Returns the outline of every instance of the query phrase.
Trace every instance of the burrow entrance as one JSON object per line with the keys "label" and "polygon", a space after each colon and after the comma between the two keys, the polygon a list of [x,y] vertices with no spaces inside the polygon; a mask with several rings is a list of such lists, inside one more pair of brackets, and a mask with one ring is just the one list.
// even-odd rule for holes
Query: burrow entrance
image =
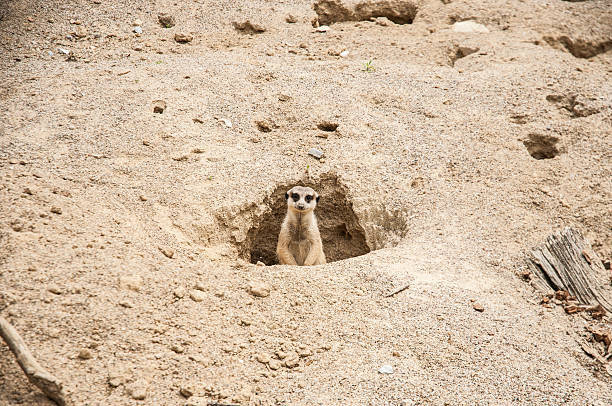
{"label": "burrow entrance", "polygon": [[562,152],[556,146],[559,140],[557,137],[547,135],[535,134],[529,134],[528,138],[522,141],[531,156],[537,160],[554,158]]}
{"label": "burrow entrance", "polygon": [[252,263],[262,262],[267,265],[278,264],[276,253],[276,246],[281,224],[286,213],[285,193],[295,185],[301,185],[313,188],[320,196],[320,201],[315,209],[324,250],[328,263],[366,254],[371,251],[366,241],[366,234],[353,210],[352,204],[347,195],[347,190],[334,175],[326,175],[319,180],[311,182],[307,181],[280,185],[274,190],[265,203],[269,208],[251,228],[241,250],[246,258]]}

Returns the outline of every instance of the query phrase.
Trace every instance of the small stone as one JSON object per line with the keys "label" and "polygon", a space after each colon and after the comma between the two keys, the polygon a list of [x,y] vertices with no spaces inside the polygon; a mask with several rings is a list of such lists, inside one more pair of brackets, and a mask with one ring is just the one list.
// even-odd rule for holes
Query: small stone
{"label": "small stone", "polygon": [[281,363],[279,360],[271,359],[268,364],[269,368],[272,370],[277,370],[281,368]]}
{"label": "small stone", "polygon": [[138,26],[137,26],[133,28],[133,32],[136,34],[142,34],[143,32],[143,31],[142,27]]}
{"label": "small stone", "polygon": [[131,302],[127,301],[122,301],[118,304],[121,306],[125,308],[133,308],[133,304]]}
{"label": "small stone", "polygon": [[63,293],[61,289],[57,286],[56,285],[52,285],[47,288],[47,290],[50,292],[57,295],[61,295]]}
{"label": "small stone", "polygon": [[90,350],[85,348],[86,349],[81,349],[78,354],[78,358],[82,360],[87,360],[92,358],[93,356]]}
{"label": "small stone", "polygon": [[18,220],[11,222],[11,224],[10,224],[13,231],[18,232],[22,231],[24,227],[24,226],[23,222],[22,222]]}
{"label": "small stone", "polygon": [[483,306],[480,304],[476,302],[474,303],[473,304],[473,309],[479,312],[483,312],[485,310]]}
{"label": "small stone", "polygon": [[285,21],[288,23],[292,24],[297,22],[297,18],[291,14],[289,14],[285,17]]}
{"label": "small stone", "polygon": [[136,19],[132,22],[132,26],[140,26],[142,25],[142,21],[140,19]]}
{"label": "small stone", "polygon": [[201,302],[205,300],[206,299],[206,295],[202,292],[197,290],[190,292],[190,297],[193,301],[197,302]]}
{"label": "small stone", "polygon": [[264,266],[266,266],[264,265],[266,264],[261,261],[257,261],[256,266],[261,266],[259,267]]}
{"label": "small stone", "polygon": [[173,258],[175,254],[174,250],[171,249],[166,247],[159,246],[158,248],[162,254],[168,258]]}
{"label": "small stone", "polygon": [[307,153],[317,159],[321,159],[324,155],[324,152],[320,150],[315,148],[311,148]]}
{"label": "small stone", "polygon": [[275,125],[267,120],[256,120],[255,123],[259,131],[264,133],[271,132]]}
{"label": "small stone", "polygon": [[184,347],[178,344],[173,344],[170,349],[176,353],[181,354],[185,351]]}
{"label": "small stone", "polygon": [[162,13],[158,15],[158,21],[162,26],[166,28],[170,28],[174,26],[175,25],[175,21],[174,17],[170,15],[165,13]]}
{"label": "small stone", "polygon": [[181,299],[186,295],[186,291],[184,288],[180,287],[176,289],[173,292],[174,297]]}
{"label": "small stone", "polygon": [[303,349],[298,350],[297,355],[298,353],[299,357],[303,358],[311,356],[313,354],[311,350],[307,348],[303,348]]}
{"label": "small stone", "polygon": [[180,387],[179,393],[186,398],[189,398],[194,395],[195,390],[192,384],[187,384]]}
{"label": "small stone", "polygon": [[602,263],[604,267],[606,270],[610,270],[611,268],[611,263],[610,259],[605,259],[607,260],[602,260]]}
{"label": "small stone", "polygon": [[135,275],[126,275],[120,277],[119,281],[120,287],[134,291],[139,292],[141,288],[143,281],[141,276]]}
{"label": "small stone", "polygon": [[324,33],[330,30],[330,27],[326,25],[322,25],[316,28],[317,33],[318,32]]}
{"label": "small stone", "polygon": [[146,196],[142,195],[140,195],[139,198],[142,202],[143,200],[143,202],[148,200],[148,198]]}
{"label": "small stone", "polygon": [[265,297],[269,296],[270,292],[270,288],[267,284],[260,282],[251,282],[248,288],[248,292],[252,295],[258,297]]}
{"label": "small stone", "polygon": [[232,397],[232,401],[241,404],[247,404],[251,401],[252,391],[248,388],[243,388],[240,392],[236,394]]}
{"label": "small stone", "polygon": [[474,21],[469,21],[465,21],[457,22],[452,26],[452,31],[460,33],[488,33],[489,31],[487,27]]}
{"label": "small stone", "polygon": [[287,359],[284,360],[284,365],[288,368],[294,368],[298,366],[299,364],[299,358],[296,353],[295,356],[291,356],[294,354],[290,354],[292,355],[288,355]]}
{"label": "small stone", "polygon": [[384,374],[392,374],[393,372],[393,368],[391,365],[387,364],[384,364],[378,371],[379,373]]}
{"label": "small stone", "polygon": [[222,121],[226,127],[231,128],[232,128],[233,125],[232,124],[231,120],[225,118],[221,118],[220,121]]}
{"label": "small stone", "polygon": [[152,102],[153,108],[153,112],[156,113],[161,114],[165,111],[166,107],[166,102],[162,100],[156,100]]}
{"label": "small stone", "polygon": [[74,33],[73,33],[76,38],[84,38],[86,37],[88,33],[86,28],[83,26],[77,26],[77,27]]}
{"label": "small stone", "polygon": [[147,385],[142,382],[138,381],[126,388],[126,391],[133,399],[138,400],[143,400],[146,398],[147,392]]}
{"label": "small stone", "polygon": [[345,51],[340,52],[339,56],[345,58],[349,56],[349,51],[347,50],[343,50]]}
{"label": "small stone", "polygon": [[195,289],[202,291],[207,291],[207,287],[204,283],[200,282],[197,282],[195,286]]}
{"label": "small stone", "polygon": [[217,297],[222,298],[225,296],[225,292],[221,290],[217,291],[213,294]]}
{"label": "small stone", "polygon": [[259,24],[250,22],[249,20],[245,20],[247,21],[240,22],[236,21],[232,22],[232,24],[236,30],[246,33],[257,34],[262,33],[266,31],[266,28]]}
{"label": "small stone", "polygon": [[50,208],[51,213],[52,213],[60,215],[62,214],[62,209],[60,207],[54,206]]}
{"label": "small stone", "polygon": [[114,388],[115,388],[119,386],[124,383],[125,383],[125,377],[117,373],[110,373],[107,379],[108,385]]}
{"label": "small stone", "polygon": [[208,398],[207,397],[193,396],[187,400],[187,401],[184,406],[206,406],[211,404]]}
{"label": "small stone", "polygon": [[258,353],[255,358],[258,362],[266,364],[270,362],[271,358],[270,355],[269,355],[265,353]]}
{"label": "small stone", "polygon": [[397,351],[393,351],[392,354],[394,357],[400,357],[400,353]]}
{"label": "small stone", "polygon": [[178,43],[188,43],[192,41],[194,37],[192,35],[183,33],[176,33],[174,37],[175,41]]}

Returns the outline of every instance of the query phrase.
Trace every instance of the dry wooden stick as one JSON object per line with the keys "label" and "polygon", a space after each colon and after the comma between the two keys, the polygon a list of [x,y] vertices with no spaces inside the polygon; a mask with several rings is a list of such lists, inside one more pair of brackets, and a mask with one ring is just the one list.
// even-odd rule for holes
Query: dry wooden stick
{"label": "dry wooden stick", "polygon": [[410,285],[408,284],[404,286],[397,289],[390,293],[384,296],[387,297],[385,298],[391,297],[409,288]]}
{"label": "dry wooden stick", "polygon": [[62,390],[62,383],[56,378],[44,369],[35,359],[28,349],[25,343],[18,333],[14,328],[7,320],[0,316],[0,335],[7,344],[15,356],[17,361],[31,383],[41,390],[47,397],[53,400],[60,406],[65,406],[69,404]]}

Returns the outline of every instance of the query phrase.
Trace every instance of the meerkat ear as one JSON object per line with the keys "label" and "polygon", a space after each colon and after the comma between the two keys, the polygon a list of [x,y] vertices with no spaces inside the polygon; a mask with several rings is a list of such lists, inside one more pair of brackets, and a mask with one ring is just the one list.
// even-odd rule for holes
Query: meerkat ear
{"label": "meerkat ear", "polygon": [[288,199],[289,197],[289,195],[287,191],[285,194],[285,199]]}
{"label": "meerkat ear", "polygon": [[319,194],[318,196],[317,194],[316,200],[317,204],[319,202],[320,198]]}

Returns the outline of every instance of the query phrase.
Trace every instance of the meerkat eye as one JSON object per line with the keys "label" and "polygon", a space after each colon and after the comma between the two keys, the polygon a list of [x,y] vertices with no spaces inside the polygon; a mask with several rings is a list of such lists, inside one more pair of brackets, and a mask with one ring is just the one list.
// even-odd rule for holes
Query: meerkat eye
{"label": "meerkat eye", "polygon": [[311,195],[307,195],[305,198],[306,202],[310,203],[312,201],[313,197]]}
{"label": "meerkat eye", "polygon": [[299,194],[295,193],[293,193],[292,196],[291,196],[294,201],[297,202],[300,198]]}

